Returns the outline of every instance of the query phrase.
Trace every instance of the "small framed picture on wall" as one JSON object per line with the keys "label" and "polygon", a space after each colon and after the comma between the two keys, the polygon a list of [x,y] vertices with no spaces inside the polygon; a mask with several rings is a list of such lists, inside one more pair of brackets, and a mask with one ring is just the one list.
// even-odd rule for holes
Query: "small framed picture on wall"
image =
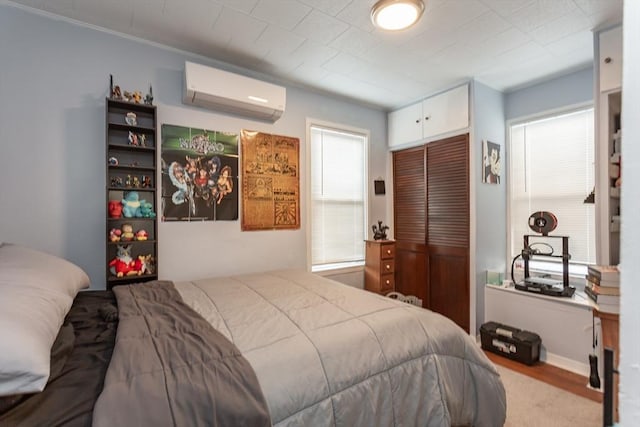
{"label": "small framed picture on wall", "polygon": [[501,161],[500,144],[494,143],[483,139],[482,156],[482,166],[481,170],[483,171],[482,182],[492,184],[499,184],[501,175]]}

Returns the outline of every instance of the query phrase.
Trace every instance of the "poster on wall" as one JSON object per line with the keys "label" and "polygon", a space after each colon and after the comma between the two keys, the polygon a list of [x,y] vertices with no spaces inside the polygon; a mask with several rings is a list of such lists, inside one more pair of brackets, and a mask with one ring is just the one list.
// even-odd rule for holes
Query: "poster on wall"
{"label": "poster on wall", "polygon": [[299,160],[299,138],[268,134],[255,131],[241,130],[242,170],[242,231],[285,229],[300,229]]}
{"label": "poster on wall", "polygon": [[163,221],[193,221],[238,220],[238,134],[164,124],[162,125],[161,152],[162,188],[161,193]]}
{"label": "poster on wall", "polygon": [[500,149],[500,145],[483,139],[482,158],[482,169],[483,173],[482,180],[483,183],[498,184],[500,183],[501,166]]}

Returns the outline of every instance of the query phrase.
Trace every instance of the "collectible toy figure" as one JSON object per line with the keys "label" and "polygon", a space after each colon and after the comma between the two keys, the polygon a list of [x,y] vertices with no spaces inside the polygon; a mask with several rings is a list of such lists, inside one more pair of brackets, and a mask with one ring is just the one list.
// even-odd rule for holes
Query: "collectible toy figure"
{"label": "collectible toy figure", "polygon": [[374,235],[374,240],[386,240],[387,238],[386,232],[389,228],[388,226],[384,225],[383,225],[382,221],[378,221],[378,225],[373,225],[372,227]]}
{"label": "collectible toy figure", "polygon": [[120,201],[114,200],[110,200],[108,203],[108,207],[109,217],[114,218],[120,218],[122,214],[122,208],[123,210],[122,204]]}

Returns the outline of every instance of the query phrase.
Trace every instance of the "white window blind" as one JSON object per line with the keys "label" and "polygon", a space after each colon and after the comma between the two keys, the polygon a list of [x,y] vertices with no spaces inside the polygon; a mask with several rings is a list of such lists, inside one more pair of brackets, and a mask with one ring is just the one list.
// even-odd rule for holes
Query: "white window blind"
{"label": "white window blind", "polygon": [[[536,234],[528,227],[528,217],[536,211],[550,211],[558,218],[558,226],[550,235],[569,235],[570,264],[595,263],[595,210],[593,204],[585,204],[584,200],[594,188],[594,120],[593,109],[589,108],[542,119],[512,125],[510,129],[510,235],[512,256],[518,255],[523,247],[523,234]],[[553,246],[554,254],[562,254],[561,239],[534,238],[530,242],[543,242]],[[537,246],[543,252],[547,252],[548,248]]]}
{"label": "white window blind", "polygon": [[367,139],[366,135],[311,125],[310,130],[311,183],[312,210],[311,215],[312,230],[311,243],[312,268],[329,264],[350,263],[364,260],[365,219],[366,215],[366,151]]}

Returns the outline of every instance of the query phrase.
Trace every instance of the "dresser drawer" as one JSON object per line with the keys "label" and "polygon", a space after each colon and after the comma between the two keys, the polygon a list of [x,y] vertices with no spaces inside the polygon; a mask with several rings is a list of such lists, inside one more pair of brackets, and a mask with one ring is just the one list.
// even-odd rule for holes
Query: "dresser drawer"
{"label": "dresser drawer", "polygon": [[395,245],[394,243],[391,243],[387,244],[382,244],[381,247],[381,259],[393,259],[395,256]]}
{"label": "dresser drawer", "polygon": [[395,260],[393,259],[383,259],[382,261],[381,259],[380,271],[380,275],[384,274],[391,273],[395,272]]}
{"label": "dresser drawer", "polygon": [[392,272],[391,274],[385,274],[381,275],[380,280],[380,292],[383,296],[390,292],[394,291],[395,287],[395,276]]}

